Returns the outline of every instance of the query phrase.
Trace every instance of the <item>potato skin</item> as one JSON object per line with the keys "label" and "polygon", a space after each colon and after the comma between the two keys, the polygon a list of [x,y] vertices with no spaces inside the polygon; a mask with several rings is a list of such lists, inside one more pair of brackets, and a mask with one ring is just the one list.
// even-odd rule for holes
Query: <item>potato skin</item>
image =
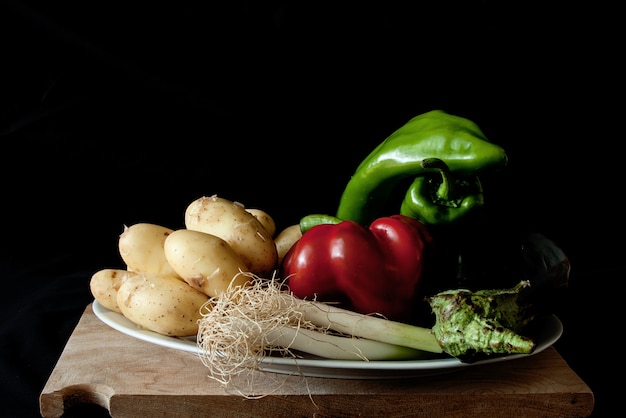
{"label": "potato skin", "polygon": [[266,212],[260,209],[256,208],[247,208],[246,210],[257,218],[262,225],[263,225],[270,237],[274,237],[276,230],[276,225],[274,219]]}
{"label": "potato skin", "polygon": [[262,277],[268,277],[273,270],[277,267],[278,255],[272,236],[265,228],[259,220],[240,203],[215,196],[198,198],[188,206],[185,212],[185,229],[198,231],[218,236],[227,242],[241,258],[248,267],[248,271]]}
{"label": "potato skin", "polygon": [[243,260],[227,242],[218,236],[198,231],[186,229],[181,229],[173,232],[167,237],[164,247],[166,258],[177,274],[191,286],[196,289],[211,297],[217,296],[231,285],[236,286],[244,285],[249,282],[249,277],[239,273],[249,271]]}
{"label": "potato skin", "polygon": [[177,275],[175,271],[169,264],[164,253],[164,244],[165,240],[173,231],[172,229],[159,225],[148,223],[138,223],[125,228],[118,241],[119,252],[121,257],[128,267],[128,270],[139,273],[155,273],[169,275]]}
{"label": "potato skin", "polygon": [[131,276],[121,284],[117,294],[117,303],[123,315],[131,321],[144,328],[168,336],[184,337],[196,335],[199,327],[198,321],[201,317],[201,308],[209,299],[207,295],[193,288],[180,278],[166,275],[150,273]]}
{"label": "potato skin", "polygon": [[122,312],[117,303],[117,294],[122,283],[130,277],[137,275],[136,273],[121,269],[102,269],[93,274],[90,280],[90,290],[96,301],[98,301],[101,305],[110,310],[120,313]]}

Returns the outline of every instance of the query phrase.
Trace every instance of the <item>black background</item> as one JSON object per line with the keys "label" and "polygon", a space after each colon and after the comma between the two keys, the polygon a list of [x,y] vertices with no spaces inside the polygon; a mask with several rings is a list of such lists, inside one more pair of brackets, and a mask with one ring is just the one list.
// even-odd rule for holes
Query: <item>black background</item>
{"label": "black background", "polygon": [[595,416],[603,416],[616,404],[615,391],[605,376],[621,377],[623,354],[619,344],[624,318],[618,308],[624,297],[622,164],[620,151],[623,141],[621,63],[616,12],[588,2],[561,8],[523,2],[467,1],[374,3],[247,1],[202,6],[190,3],[80,2],[9,1],[0,1],[0,115],[3,233],[1,266],[3,291],[1,334],[2,405],[22,417],[38,416],[38,396],[85,306],[93,300],[88,288],[89,276],[99,269],[124,267],[117,253],[117,239],[124,226],[145,221],[175,228],[182,227],[185,207],[199,196],[217,194],[269,212],[281,229],[309,213],[333,213],[349,176],[373,147],[415,115],[437,108],[476,121],[488,138],[506,149],[510,162],[505,171],[485,181],[488,206],[497,224],[513,231],[537,230],[556,242],[569,257],[573,267],[568,298],[557,312],[566,329],[556,348],[596,394]]}

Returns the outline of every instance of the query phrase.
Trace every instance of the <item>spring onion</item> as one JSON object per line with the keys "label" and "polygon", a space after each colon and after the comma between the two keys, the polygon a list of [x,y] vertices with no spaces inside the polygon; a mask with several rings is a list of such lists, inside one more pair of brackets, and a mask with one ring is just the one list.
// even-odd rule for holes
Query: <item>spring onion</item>
{"label": "spring onion", "polygon": [[399,323],[375,316],[365,315],[320,302],[296,298],[284,289],[283,283],[275,279],[261,279],[249,273],[242,273],[250,276],[249,285],[232,287],[218,296],[209,299],[202,309],[197,340],[202,363],[210,369],[210,376],[225,383],[242,371],[260,368],[260,362],[269,355],[298,358],[302,352],[329,359],[370,361],[375,360],[400,360],[433,358],[443,352],[430,329]]}

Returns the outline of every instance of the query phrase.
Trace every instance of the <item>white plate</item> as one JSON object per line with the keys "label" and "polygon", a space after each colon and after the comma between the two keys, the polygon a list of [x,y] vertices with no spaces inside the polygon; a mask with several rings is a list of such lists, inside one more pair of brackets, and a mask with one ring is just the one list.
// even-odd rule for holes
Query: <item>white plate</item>
{"label": "white plate", "polygon": [[[470,363],[464,363],[453,357],[428,360],[381,361],[337,360],[314,358],[298,358],[268,357],[262,360],[261,364],[262,370],[270,372],[318,377],[349,379],[367,379],[406,378],[448,373],[460,370],[464,368],[527,357],[538,353],[553,345],[560,337],[563,331],[562,323],[554,314],[536,320],[534,324],[538,330],[537,335],[533,337],[537,345],[532,354],[519,354],[494,357]],[[189,352],[198,355],[199,351],[195,337],[183,338],[169,337],[141,328],[122,315],[106,308],[94,301],[92,306],[95,314],[102,322],[115,329],[132,337],[165,347]]]}

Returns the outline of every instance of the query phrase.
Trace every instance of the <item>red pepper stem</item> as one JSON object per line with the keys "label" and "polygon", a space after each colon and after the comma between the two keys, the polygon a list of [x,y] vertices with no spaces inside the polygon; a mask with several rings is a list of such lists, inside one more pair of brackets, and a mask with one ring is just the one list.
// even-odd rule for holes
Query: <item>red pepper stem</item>
{"label": "red pepper stem", "polygon": [[453,200],[455,194],[454,183],[451,179],[451,172],[447,164],[443,160],[436,158],[427,158],[421,161],[421,166],[425,169],[437,169],[441,177],[442,181],[436,192],[437,197],[443,200],[448,201]]}

